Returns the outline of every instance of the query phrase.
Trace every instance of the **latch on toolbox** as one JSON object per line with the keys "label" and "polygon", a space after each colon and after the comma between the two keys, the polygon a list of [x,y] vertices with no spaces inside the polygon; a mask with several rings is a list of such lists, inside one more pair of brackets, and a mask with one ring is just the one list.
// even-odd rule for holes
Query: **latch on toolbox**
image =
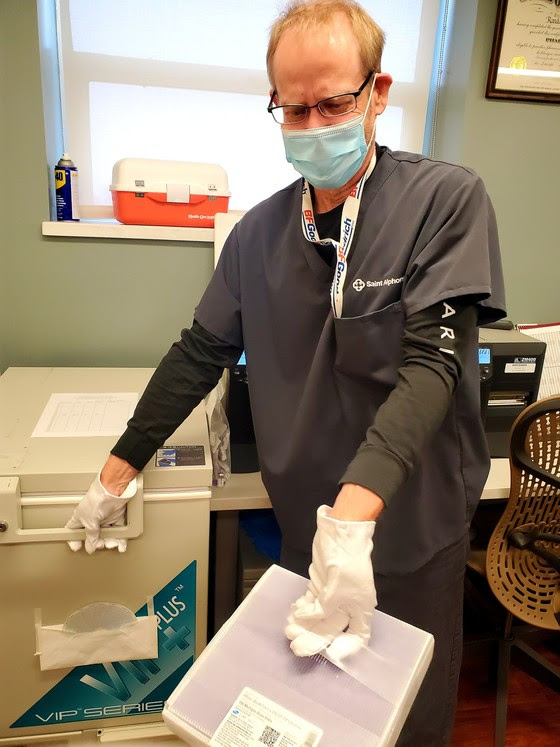
{"label": "latch on toolbox", "polygon": [[168,183],[166,186],[167,202],[180,203],[190,203],[191,188],[190,184],[180,184]]}

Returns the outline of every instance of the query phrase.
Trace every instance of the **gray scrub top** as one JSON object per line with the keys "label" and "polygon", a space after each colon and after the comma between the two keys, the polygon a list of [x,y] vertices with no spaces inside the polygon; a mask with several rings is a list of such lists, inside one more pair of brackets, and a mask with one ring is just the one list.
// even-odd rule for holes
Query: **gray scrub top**
{"label": "gray scrub top", "polygon": [[[195,313],[196,320],[216,337],[246,350],[250,397],[262,475],[287,546],[309,552],[316,527],[316,508],[335,501],[341,478],[383,402],[397,383],[397,370],[402,363],[401,339],[407,316],[443,300],[469,295],[478,306],[479,324],[498,319],[506,312],[495,216],[482,181],[470,170],[415,155],[381,148],[376,167],[365,186],[347,272],[342,318],[333,317],[330,300],[332,272],[301,232],[301,179],[251,209],[229,235],[212,279]],[[415,469],[388,504],[377,522],[373,564],[378,573],[405,573],[416,569],[465,532],[488,474],[489,458],[481,419],[477,334],[473,331],[468,361],[444,422],[419,455]]]}

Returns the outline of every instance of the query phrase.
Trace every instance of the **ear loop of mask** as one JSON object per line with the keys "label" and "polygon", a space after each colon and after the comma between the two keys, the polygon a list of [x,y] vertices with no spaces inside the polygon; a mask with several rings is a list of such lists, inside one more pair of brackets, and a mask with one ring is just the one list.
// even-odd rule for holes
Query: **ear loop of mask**
{"label": "ear loop of mask", "polygon": [[[371,100],[375,87],[376,80],[378,73],[375,73],[366,108],[364,112],[364,124],[365,120],[370,104]],[[367,145],[367,150],[368,152],[372,142],[374,142],[376,130],[376,118],[373,127],[371,136]]]}

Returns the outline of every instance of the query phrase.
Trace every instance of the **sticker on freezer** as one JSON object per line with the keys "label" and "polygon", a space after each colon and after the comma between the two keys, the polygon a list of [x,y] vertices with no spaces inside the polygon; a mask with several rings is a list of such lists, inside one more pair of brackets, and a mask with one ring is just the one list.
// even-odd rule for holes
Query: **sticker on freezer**
{"label": "sticker on freezer", "polygon": [[117,436],[121,435],[133,413],[138,400],[138,394],[134,392],[122,393],[52,393],[32,433],[32,437],[72,437]]}
{"label": "sticker on freezer", "polygon": [[155,460],[155,467],[196,466],[205,466],[204,446],[200,445],[184,445],[182,446],[167,446],[157,450]]}

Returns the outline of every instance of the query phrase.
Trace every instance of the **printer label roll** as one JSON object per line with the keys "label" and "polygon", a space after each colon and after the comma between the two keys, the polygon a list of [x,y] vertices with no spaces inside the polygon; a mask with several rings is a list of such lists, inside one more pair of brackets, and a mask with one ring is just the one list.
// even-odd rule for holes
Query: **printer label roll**
{"label": "printer label roll", "polygon": [[261,695],[250,688],[245,687],[220,724],[210,741],[211,747],[230,747],[234,744],[240,747],[280,747],[315,747],[319,744],[323,731],[271,700]]}

